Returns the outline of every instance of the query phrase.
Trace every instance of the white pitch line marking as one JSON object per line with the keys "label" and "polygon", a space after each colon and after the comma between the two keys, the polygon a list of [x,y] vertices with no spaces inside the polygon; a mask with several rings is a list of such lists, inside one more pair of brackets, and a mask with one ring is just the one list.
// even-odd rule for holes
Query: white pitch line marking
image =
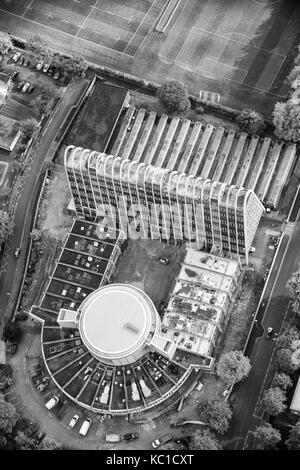
{"label": "white pitch line marking", "polygon": [[86,16],[81,25],[75,36],[76,37],[78,37],[78,35],[80,32],[80,31],[84,26],[84,25],[94,10],[96,7],[97,9],[97,5],[99,1],[100,0],[97,0],[95,4],[89,8],[91,8],[91,10],[87,16]]}
{"label": "white pitch line marking", "polygon": [[24,17],[28,10],[31,9],[32,3],[33,5],[34,0],[31,0],[27,7],[26,8],[22,16]]}

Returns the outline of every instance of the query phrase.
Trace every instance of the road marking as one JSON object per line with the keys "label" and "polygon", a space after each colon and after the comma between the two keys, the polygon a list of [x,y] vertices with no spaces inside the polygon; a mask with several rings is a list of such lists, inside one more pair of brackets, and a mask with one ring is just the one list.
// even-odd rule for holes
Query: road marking
{"label": "road marking", "polygon": [[130,18],[114,13],[107,10],[105,10],[97,8],[98,10],[103,11],[114,16],[116,16],[120,18],[124,19],[128,22],[130,22],[132,19],[132,17]]}
{"label": "road marking", "polygon": [[81,25],[79,28],[79,29],[76,34],[75,37],[77,37],[80,31],[84,26],[84,25],[94,10],[96,8],[99,1],[100,0],[96,0],[96,3],[94,5],[90,7],[91,9],[91,10],[87,16],[86,16]]}

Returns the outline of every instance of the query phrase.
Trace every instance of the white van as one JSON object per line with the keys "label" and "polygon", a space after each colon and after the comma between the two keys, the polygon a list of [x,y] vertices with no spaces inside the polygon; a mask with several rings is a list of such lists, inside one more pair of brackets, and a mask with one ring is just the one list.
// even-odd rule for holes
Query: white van
{"label": "white van", "polygon": [[88,418],[83,422],[83,423],[79,431],[79,434],[83,436],[85,436],[87,433],[89,429],[92,422],[92,419]]}
{"label": "white van", "polygon": [[58,403],[59,399],[57,396],[53,396],[45,405],[48,410],[50,410]]}

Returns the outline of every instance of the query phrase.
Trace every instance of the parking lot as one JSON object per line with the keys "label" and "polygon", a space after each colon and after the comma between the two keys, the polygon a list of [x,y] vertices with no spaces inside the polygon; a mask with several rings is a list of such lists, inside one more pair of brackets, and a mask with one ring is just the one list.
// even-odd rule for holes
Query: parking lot
{"label": "parking lot", "polygon": [[[128,240],[128,246],[121,257],[116,278],[114,282],[127,283],[134,285],[143,290],[148,294],[158,310],[162,302],[165,302],[171,289],[172,283],[179,272],[185,253],[185,246],[175,247],[177,246],[163,244],[158,241],[157,240]],[[159,258],[166,258],[169,262],[166,266],[159,262]]]}

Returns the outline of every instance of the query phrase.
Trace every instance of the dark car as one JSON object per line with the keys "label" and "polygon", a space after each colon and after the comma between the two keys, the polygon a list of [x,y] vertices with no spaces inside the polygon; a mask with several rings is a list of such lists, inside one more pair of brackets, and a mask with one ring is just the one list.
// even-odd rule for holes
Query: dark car
{"label": "dark car", "polygon": [[17,86],[17,91],[20,91],[24,85],[26,83],[24,81],[20,81]]}
{"label": "dark car", "polygon": [[23,65],[25,58],[24,60],[24,56],[20,56],[19,60],[18,61],[18,65]]}
{"label": "dark car", "polygon": [[124,434],[123,439],[128,441],[136,439],[140,436],[139,435],[138,433],[126,433],[128,434]]}
{"label": "dark car", "polygon": [[265,338],[270,339],[272,337],[273,333],[273,329],[272,327],[268,327],[266,332],[265,334]]}
{"label": "dark car", "polygon": [[31,85],[30,86],[27,91],[29,94],[33,92],[35,88],[35,85],[33,84]]}
{"label": "dark car", "polygon": [[10,77],[12,81],[15,81],[18,75],[19,75],[19,71],[16,71],[12,72],[12,73]]}
{"label": "dark car", "polygon": [[35,439],[38,445],[40,445],[44,439],[46,435],[47,434],[43,432],[39,432],[39,433],[36,437]]}
{"label": "dark car", "polygon": [[55,66],[51,65],[50,66],[47,73],[48,73],[48,75],[52,76],[55,72]]}

